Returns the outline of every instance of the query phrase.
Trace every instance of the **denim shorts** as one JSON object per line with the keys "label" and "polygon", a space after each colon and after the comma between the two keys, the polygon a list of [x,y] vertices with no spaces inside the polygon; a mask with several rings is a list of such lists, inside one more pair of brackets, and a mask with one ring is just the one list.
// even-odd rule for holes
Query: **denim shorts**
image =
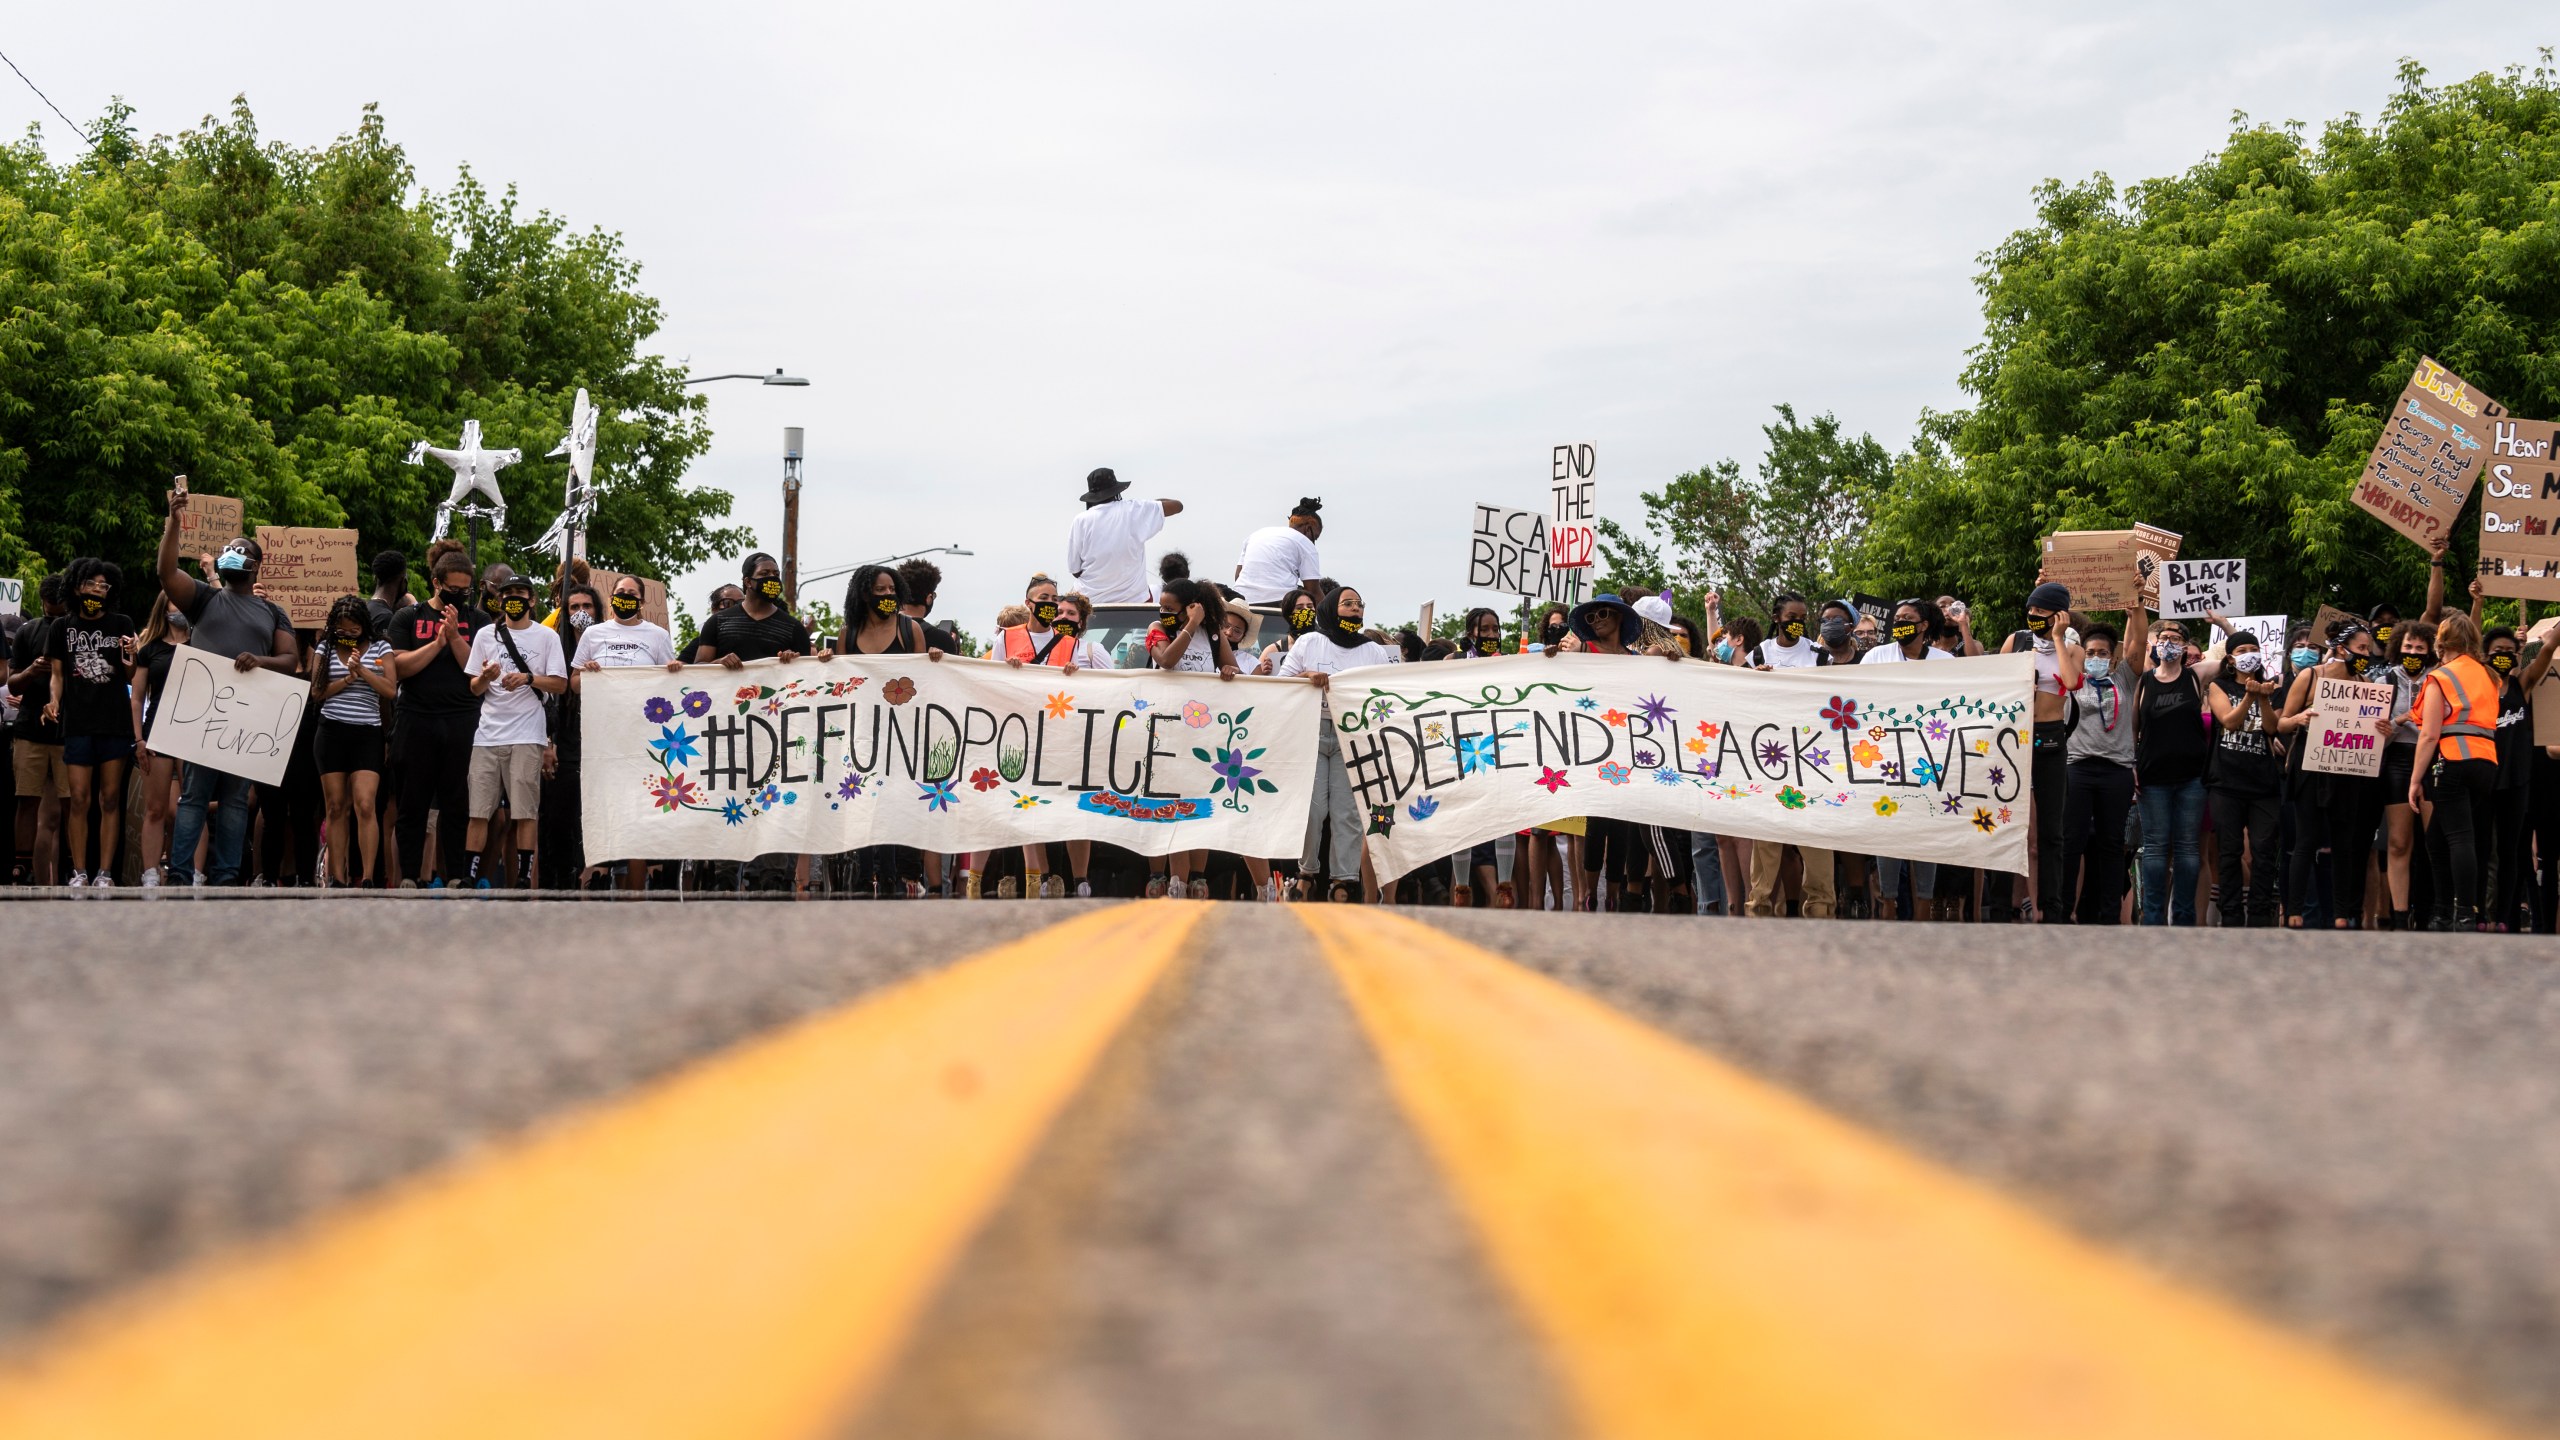
{"label": "denim shorts", "polygon": [[66,735],[62,748],[63,763],[67,766],[89,767],[109,763],[131,762],[137,746],[130,736]]}

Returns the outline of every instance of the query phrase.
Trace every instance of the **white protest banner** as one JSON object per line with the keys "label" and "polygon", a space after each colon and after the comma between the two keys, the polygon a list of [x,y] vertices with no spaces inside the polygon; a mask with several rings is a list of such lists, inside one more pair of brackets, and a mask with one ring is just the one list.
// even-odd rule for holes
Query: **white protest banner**
{"label": "white protest banner", "polygon": [[2384,740],[2374,722],[2389,717],[2395,694],[2394,686],[2315,676],[2311,708],[2312,721],[2302,732],[2306,746],[2303,762],[2305,770],[2321,773],[2371,777],[2380,775]]}
{"label": "white protest banner", "polygon": [[1219,677],[1164,671],[1061,670],[954,658],[899,656],[751,662],[740,669],[607,669],[581,677],[582,816],[589,859],[660,858],[744,859],[771,852],[825,853],[888,842],[948,853],[1062,839],[1102,840],[1150,855],[1197,848],[1288,856],[1302,846],[1316,760],[1321,694],[1305,681]]}
{"label": "white protest banner", "polygon": [[2287,645],[2288,617],[2281,614],[2250,616],[2226,616],[2231,628],[2229,638],[2235,638],[2244,633],[2253,636],[2264,654],[2274,656],[2284,654]]}
{"label": "white protest banner", "polygon": [[1591,567],[1596,555],[1595,451],[1591,445],[1583,444],[1554,446],[1551,468],[1551,491],[1547,535],[1551,565],[1559,570]]}
{"label": "white protest banner", "polygon": [[1545,518],[1536,512],[1510,509],[1476,503],[1470,536],[1467,581],[1469,587],[1525,597],[1534,602],[1581,603],[1584,574],[1576,570],[1558,570],[1550,565]]}
{"label": "white protest banner", "polygon": [[162,697],[155,711],[147,743],[152,752],[270,785],[282,782],[311,690],[308,679],[261,668],[238,671],[232,658],[180,644],[172,657]]}
{"label": "white protest banner", "polygon": [[0,618],[21,614],[23,582],[13,578],[0,578]]}
{"label": "white protest banner", "polygon": [[1695,662],[1571,653],[1357,669],[1332,676],[1328,698],[1350,780],[1367,817],[1366,844],[1381,881],[1502,834],[1572,815],[1600,816],[1764,840],[2026,873],[2032,660],[2025,654],[1904,664],[1759,672]]}
{"label": "white protest banner", "polygon": [[2246,561],[2238,559],[2168,560],[2161,566],[2160,613],[2164,618],[2201,618],[2210,612],[2229,616],[2246,608]]}

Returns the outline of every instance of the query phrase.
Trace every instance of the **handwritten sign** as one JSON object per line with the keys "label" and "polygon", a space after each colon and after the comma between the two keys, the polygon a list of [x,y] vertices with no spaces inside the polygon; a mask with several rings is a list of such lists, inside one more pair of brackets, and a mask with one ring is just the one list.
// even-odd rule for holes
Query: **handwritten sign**
{"label": "handwritten sign", "polygon": [[1471,587],[1526,597],[1534,601],[1579,604],[1583,596],[1583,574],[1575,570],[1559,570],[1550,564],[1545,518],[1536,512],[1476,504],[1470,536],[1467,584]]}
{"label": "handwritten sign", "polygon": [[[2546,678],[2530,693],[2530,711],[2534,729],[2533,744],[2537,746],[2560,746],[2560,666],[2546,672]],[[2543,643],[2554,643],[2549,638]]]}
{"label": "handwritten sign", "polygon": [[2160,612],[2164,618],[2200,618],[2210,612],[2227,616],[2246,609],[2245,560],[2221,560],[2167,561],[2161,570]]}
{"label": "handwritten sign", "polygon": [[1554,446],[1551,467],[1551,498],[1547,529],[1551,567],[1558,569],[1577,569],[1592,566],[1596,552],[1596,483],[1592,478],[1596,460],[1594,447],[1584,444]]}
{"label": "handwritten sign", "polygon": [[2225,616],[2231,625],[2230,638],[2235,639],[2244,633],[2256,639],[2262,652],[2270,657],[2284,654],[2287,648],[2288,616],[2281,614],[2252,616]]}
{"label": "handwritten sign", "polygon": [[2044,579],[2063,584],[2071,593],[2071,606],[2076,610],[2124,609],[2135,601],[2139,588],[2135,532],[2131,530],[2060,532],[2046,538],[2044,550]]}
{"label": "handwritten sign", "polygon": [[2382,432],[2351,497],[2357,505],[2419,544],[2430,548],[2450,537],[2450,525],[2466,501],[2487,457],[2494,423],[2509,412],[2428,357],[2423,359],[2385,418]]}
{"label": "handwritten sign", "polygon": [[2380,775],[2384,741],[2373,721],[2388,718],[2395,695],[2394,686],[2315,676],[2310,725],[2302,732],[2305,740],[2304,769],[2321,773],[2370,777]]}
{"label": "handwritten sign", "polygon": [[2346,611],[2324,604],[2318,607],[2312,622],[2312,639],[2316,645],[2324,647],[2330,643],[2336,631],[2333,627],[2349,624],[2362,624],[2359,618]]}
{"label": "handwritten sign", "polygon": [[282,781],[311,689],[306,679],[263,669],[236,671],[233,658],[181,644],[172,658],[163,697],[154,714],[148,744],[153,752],[271,785]]}
{"label": "handwritten sign", "polygon": [[2535,599],[2560,599],[2560,426],[2550,422],[2497,419],[2490,421],[2489,447],[2482,487],[2478,572],[2488,594]]}
{"label": "handwritten sign", "polygon": [[23,582],[13,578],[0,578],[0,618],[21,614]]}
{"label": "handwritten sign", "polygon": [[[664,582],[646,577],[633,577],[638,579],[643,591],[640,618],[664,628],[669,626],[666,590]],[[605,614],[609,616],[610,599],[616,586],[624,576],[619,573],[591,567],[589,582],[608,607]]]}
{"label": "handwritten sign", "polygon": [[357,552],[360,537],[355,529],[260,526],[256,537],[263,553],[259,579],[268,599],[285,608],[295,629],[315,628],[325,623],[331,605],[345,594],[365,595]]}
{"label": "handwritten sign", "polygon": [[205,553],[217,553],[231,540],[245,534],[245,509],[240,499],[190,493],[179,517],[178,554],[182,560],[194,560]]}

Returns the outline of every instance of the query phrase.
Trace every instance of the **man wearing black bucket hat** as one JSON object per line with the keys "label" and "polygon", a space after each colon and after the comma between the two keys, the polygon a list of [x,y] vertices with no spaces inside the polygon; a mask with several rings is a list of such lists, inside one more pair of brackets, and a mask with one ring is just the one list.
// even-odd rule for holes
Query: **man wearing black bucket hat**
{"label": "man wearing black bucket hat", "polygon": [[1106,467],[1091,471],[1081,501],[1087,508],[1072,524],[1068,542],[1068,568],[1083,592],[1099,605],[1153,604],[1157,598],[1146,562],[1146,543],[1162,530],[1165,520],[1182,512],[1182,502],[1171,499],[1133,501],[1122,498],[1129,485]]}

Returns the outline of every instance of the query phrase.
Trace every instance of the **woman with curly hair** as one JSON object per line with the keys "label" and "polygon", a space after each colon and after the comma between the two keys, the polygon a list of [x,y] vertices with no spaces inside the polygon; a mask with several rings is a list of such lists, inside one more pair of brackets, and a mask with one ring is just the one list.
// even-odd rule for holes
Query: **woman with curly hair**
{"label": "woman with curly hair", "polygon": [[[123,577],[118,566],[101,558],[75,559],[65,572],[64,590],[69,613],[51,627],[45,638],[45,655],[52,660],[50,698],[43,711],[44,722],[60,725],[67,782],[63,808],[72,857],[67,886],[112,888],[120,847],[125,778],[136,749],[127,684],[135,655],[136,629],[129,618],[112,607]],[[96,866],[90,869],[88,815],[94,797],[100,807]]]}
{"label": "woman with curly hair", "polygon": [[365,598],[349,593],[334,601],[310,658],[310,677],[321,714],[315,748],[328,838],[327,884],[379,888],[380,827],[376,820],[376,807],[385,760],[384,711],[396,699],[396,686],[387,668],[392,646],[374,636],[370,608]]}

